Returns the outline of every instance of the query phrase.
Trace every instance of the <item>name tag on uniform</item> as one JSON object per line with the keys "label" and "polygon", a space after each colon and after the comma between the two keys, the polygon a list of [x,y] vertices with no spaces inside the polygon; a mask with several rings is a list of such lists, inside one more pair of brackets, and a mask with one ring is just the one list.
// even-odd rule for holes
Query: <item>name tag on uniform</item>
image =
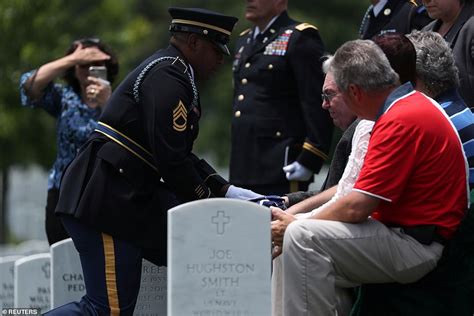
{"label": "name tag on uniform", "polygon": [[265,48],[264,55],[284,56],[286,53],[288,45],[289,40],[293,31],[294,30],[286,30],[283,34],[279,35],[275,40],[268,44]]}

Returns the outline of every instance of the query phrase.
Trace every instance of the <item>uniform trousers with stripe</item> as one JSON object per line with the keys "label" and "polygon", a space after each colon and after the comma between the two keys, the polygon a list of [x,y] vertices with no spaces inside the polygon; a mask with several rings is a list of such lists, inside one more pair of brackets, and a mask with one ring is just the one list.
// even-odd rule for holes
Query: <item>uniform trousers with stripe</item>
{"label": "uniform trousers with stripe", "polygon": [[78,302],[72,302],[51,310],[45,314],[49,316],[60,315],[98,315],[125,316],[133,314],[140,286],[143,250],[131,243],[117,239],[93,229],[70,216],[61,216],[62,222],[68,233],[71,237],[80,256],[86,290],[86,295]]}

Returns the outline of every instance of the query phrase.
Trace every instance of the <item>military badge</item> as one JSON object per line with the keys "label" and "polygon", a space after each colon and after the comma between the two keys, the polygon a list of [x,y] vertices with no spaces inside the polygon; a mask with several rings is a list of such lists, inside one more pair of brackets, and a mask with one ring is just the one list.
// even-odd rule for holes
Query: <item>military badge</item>
{"label": "military badge", "polygon": [[286,53],[288,45],[289,40],[293,31],[294,30],[286,30],[283,34],[279,35],[276,39],[268,44],[265,48],[264,55],[269,55],[284,56]]}
{"label": "military badge", "polygon": [[182,101],[180,100],[178,104],[173,111],[173,129],[179,132],[181,132],[186,130],[187,118],[187,110]]}

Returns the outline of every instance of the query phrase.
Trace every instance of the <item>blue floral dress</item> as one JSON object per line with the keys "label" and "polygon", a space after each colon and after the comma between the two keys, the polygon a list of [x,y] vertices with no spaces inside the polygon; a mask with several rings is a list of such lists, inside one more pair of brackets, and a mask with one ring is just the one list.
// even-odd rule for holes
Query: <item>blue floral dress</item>
{"label": "blue floral dress", "polygon": [[100,110],[90,108],[87,104],[83,103],[79,95],[69,86],[51,83],[45,88],[43,97],[39,100],[33,100],[26,95],[24,84],[34,74],[36,70],[22,74],[20,81],[20,86],[21,102],[23,106],[37,108],[41,108],[57,119],[56,129],[57,129],[56,137],[57,153],[56,159],[50,172],[48,182],[48,189],[59,189],[62,174],[67,166],[73,159],[81,146],[86,142],[89,136],[96,128],[98,119],[100,114]]}

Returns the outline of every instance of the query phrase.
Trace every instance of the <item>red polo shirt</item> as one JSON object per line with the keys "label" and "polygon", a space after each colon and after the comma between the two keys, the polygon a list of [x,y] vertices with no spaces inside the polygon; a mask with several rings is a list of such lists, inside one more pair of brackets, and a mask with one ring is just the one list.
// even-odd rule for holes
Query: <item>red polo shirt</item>
{"label": "red polo shirt", "polygon": [[419,92],[411,92],[393,102],[375,124],[371,137],[368,150],[362,170],[353,190],[355,190],[381,199],[381,203],[372,216],[384,223],[395,226],[438,225],[438,231],[443,237],[450,238],[457,228],[467,208],[467,180],[466,163],[460,141],[456,131],[441,108]]}

